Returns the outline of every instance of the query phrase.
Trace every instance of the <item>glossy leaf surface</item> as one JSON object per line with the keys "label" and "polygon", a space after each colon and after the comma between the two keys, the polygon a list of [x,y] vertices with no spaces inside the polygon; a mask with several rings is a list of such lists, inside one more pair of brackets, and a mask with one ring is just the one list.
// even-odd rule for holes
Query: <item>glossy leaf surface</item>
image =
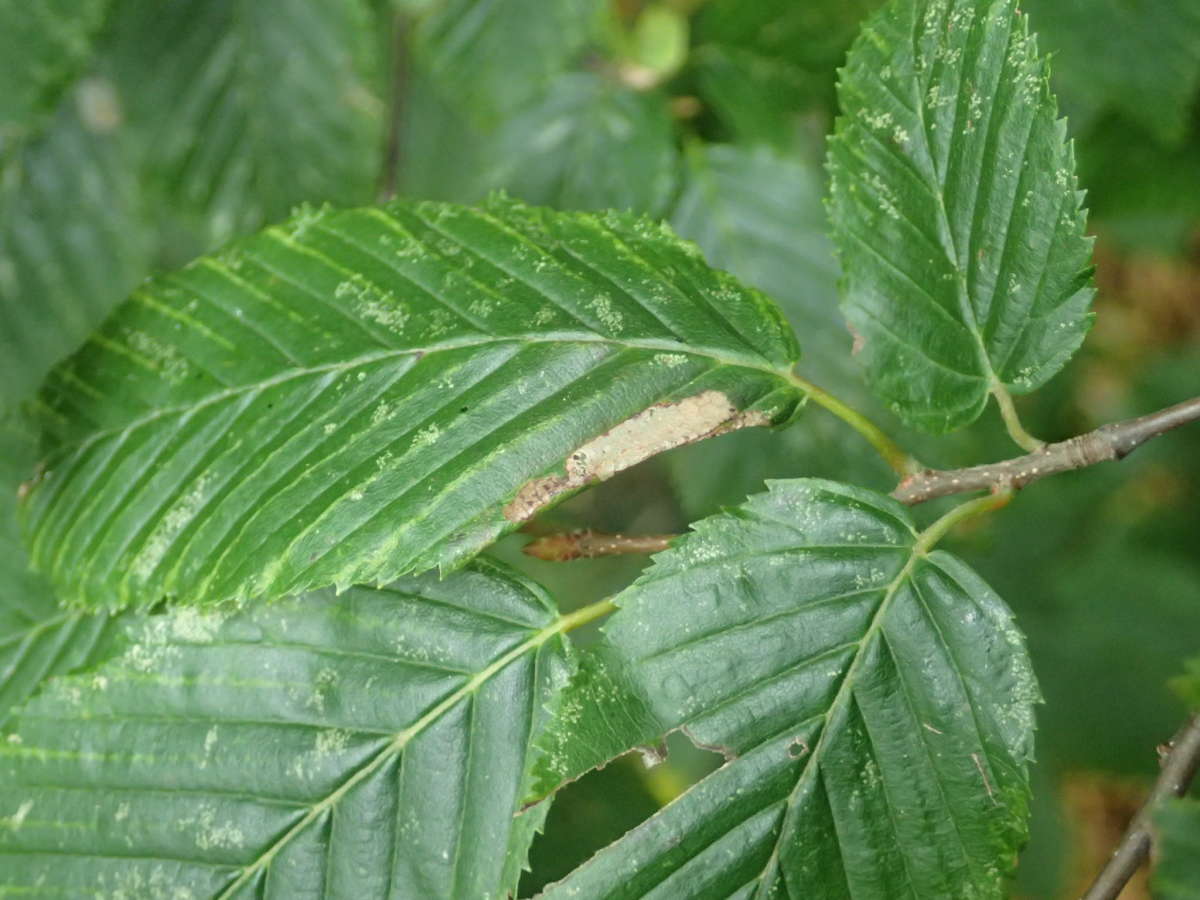
{"label": "glossy leaf surface", "polygon": [[530,734],[566,664],[559,620],[542,592],[492,564],[482,564],[443,580],[430,576],[382,588],[319,593],[227,616],[181,610],[146,618],[120,656],[88,673],[57,680],[24,710],[0,750],[0,885],[14,892],[151,897],[162,891],[199,897],[505,897],[513,887],[543,809],[516,817]]}
{"label": "glossy leaf surface", "polygon": [[1090,251],[1072,155],[1048,85],[1046,65],[1014,0],[894,0],[868,21],[851,51],[839,87],[842,114],[830,144],[831,218],[844,272],[843,310],[861,339],[860,358],[874,389],[906,422],[935,433],[953,430],[977,419],[993,390],[1027,393],[1054,376],[1080,345],[1090,324]]}
{"label": "glossy leaf surface", "polygon": [[[727,764],[549,891],[548,897],[749,896],[777,894],[860,898],[1002,896],[1004,879],[1024,838],[1028,799],[1026,765],[1031,755],[1036,688],[1023,643],[1006,607],[968,567],[943,551],[929,552],[903,507],[875,493],[822,480],[777,481],[738,510],[704,520],[616,600],[620,609],[605,627],[604,678],[589,674],[564,694],[559,712],[542,744],[538,787],[578,774],[582,762],[601,763],[613,746],[652,742],[665,730],[680,727],[699,745],[724,752]],[[644,710],[637,718],[606,715],[613,706]]]}
{"label": "glossy leaf surface", "polygon": [[49,434],[44,474],[24,503],[32,558],[71,602],[93,606],[147,605],[165,596],[190,603],[290,594],[331,584],[385,583],[404,573],[459,564],[551,503],[663,450],[727,430],[787,420],[801,398],[786,376],[798,352],[791,332],[770,300],[705,265],[695,249],[656,224],[622,215],[557,214],[497,199],[481,210],[436,204],[395,204],[383,209],[310,213],[139,289],[76,356],[53,372],[40,397]]}

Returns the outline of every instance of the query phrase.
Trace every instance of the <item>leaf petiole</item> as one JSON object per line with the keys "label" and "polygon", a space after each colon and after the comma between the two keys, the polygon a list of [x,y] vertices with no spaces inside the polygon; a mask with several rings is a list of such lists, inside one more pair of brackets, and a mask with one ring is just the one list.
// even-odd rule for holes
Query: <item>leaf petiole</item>
{"label": "leaf petiole", "polygon": [[1045,447],[1045,442],[1033,436],[1023,427],[1017,412],[1011,395],[1002,383],[997,381],[992,384],[990,391],[995,398],[1008,433],[1016,444],[1028,452],[1035,452]]}
{"label": "leaf petiole", "polygon": [[1010,485],[994,489],[990,494],[966,502],[955,507],[935,521],[920,534],[916,546],[917,553],[926,553],[932,550],[948,532],[961,522],[1005,506],[1010,502],[1016,492]]}
{"label": "leaf petiole", "polygon": [[860,413],[825,390],[793,372],[789,377],[792,384],[804,391],[817,404],[841,419],[867,440],[894,471],[903,478],[923,471],[926,467],[901,447],[880,428]]}
{"label": "leaf petiole", "polygon": [[603,599],[562,616],[547,631],[553,634],[567,633],[591,622],[613,613],[619,607],[610,599]]}

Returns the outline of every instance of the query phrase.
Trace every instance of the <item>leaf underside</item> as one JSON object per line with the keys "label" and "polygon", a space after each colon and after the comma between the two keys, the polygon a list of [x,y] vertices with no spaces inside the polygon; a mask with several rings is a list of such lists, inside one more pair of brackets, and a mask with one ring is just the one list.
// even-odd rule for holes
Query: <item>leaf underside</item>
{"label": "leaf underside", "polygon": [[993,389],[1025,394],[1059,371],[1082,341],[1090,325],[1090,240],[1084,236],[1085,217],[1076,185],[1074,159],[1048,85],[1047,67],[1014,0],[894,0],[868,21],[850,54],[838,86],[842,113],[830,143],[831,219],[844,273],[843,310],[862,341],[861,359],[873,388],[906,422],[937,434],[963,426],[978,418]]}
{"label": "leaf underside", "polygon": [[1025,835],[1036,688],[1024,646],[1006,607],[969,568],[945,552],[924,553],[906,510],[882,495],[822,480],[777,481],[738,510],[704,520],[616,600],[621,608],[605,627],[606,645],[561,695],[556,717],[540,740],[534,795],[610,757],[614,748],[652,742],[666,730],[681,727],[697,744],[726,753],[727,764],[547,892],[547,897],[816,896],[864,898],[1002,896],[1004,878]]}
{"label": "leaf underside", "polygon": [[787,420],[802,397],[786,378],[798,353],[793,335],[770,300],[705,265],[695,250],[658,225],[623,215],[558,214],[496,199],[480,210],[441,204],[394,204],[382,209],[309,213],[137,290],[78,354],[52,372],[39,398],[48,438],[44,473],[23,504],[31,558],[69,602],[95,607],[145,606],[165,597],[189,603],[285,596],[326,585],[384,584],[407,572],[456,566],[544,507],[653,453],[730,428]]}
{"label": "leaf underside", "polygon": [[86,674],[58,679],[21,712],[12,734],[0,741],[0,888],[45,895],[246,897],[505,897],[514,885],[544,808],[516,817],[531,733],[555,684],[564,677],[567,651],[553,610],[542,593],[507,571],[482,562],[447,579],[410,579],[381,590],[356,588],[336,598],[326,591],[227,616],[184,609],[142,619],[120,656]]}

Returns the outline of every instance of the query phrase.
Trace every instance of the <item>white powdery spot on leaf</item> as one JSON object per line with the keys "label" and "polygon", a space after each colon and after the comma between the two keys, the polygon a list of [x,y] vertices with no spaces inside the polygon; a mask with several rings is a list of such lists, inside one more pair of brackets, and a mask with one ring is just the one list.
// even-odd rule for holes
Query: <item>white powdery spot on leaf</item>
{"label": "white powdery spot on leaf", "polygon": [[12,831],[18,831],[23,825],[34,804],[32,800],[26,800],[20,804],[11,816],[0,820],[0,822],[7,826]]}
{"label": "white powdery spot on leaf", "polygon": [[187,378],[189,365],[187,361],[174,346],[166,344],[146,333],[136,329],[126,328],[123,333],[128,346],[149,368],[158,373],[170,384],[179,384]]}
{"label": "white powdery spot on leaf", "polygon": [[431,424],[416,433],[410,446],[410,450],[414,450],[429,446],[437,442],[441,435],[441,429],[435,424]]}
{"label": "white powdery spot on leaf", "polygon": [[654,356],[653,360],[656,364],[664,366],[668,368],[674,368],[686,364],[689,358],[687,355],[676,353],[659,353]]}
{"label": "white powdery spot on leaf", "polygon": [[242,848],[245,844],[245,833],[233,822],[218,822],[216,808],[209,804],[202,804],[194,816],[179,820],[179,825],[182,830],[194,829],[195,845],[203,851],[216,848],[231,849]]}
{"label": "white powdery spot on leaf", "polygon": [[623,325],[623,315],[614,308],[612,300],[608,295],[600,294],[591,300],[588,305],[595,312],[603,327],[609,333],[619,332]]}
{"label": "white powdery spot on leaf", "polygon": [[287,769],[289,775],[299,780],[310,782],[314,780],[320,772],[325,770],[328,763],[347,749],[352,735],[349,730],[333,728],[320,730],[315,737],[313,749],[298,755],[292,760]]}
{"label": "white powdery spot on leaf", "polygon": [[306,707],[312,709],[321,714],[325,712],[326,703],[329,692],[337,683],[338,675],[335,670],[328,668],[323,668],[315,676],[312,690],[305,703]]}
{"label": "white powdery spot on leaf", "polygon": [[407,309],[397,300],[392,292],[380,290],[359,273],[349,279],[340,283],[335,290],[334,295],[336,299],[349,302],[351,309],[362,318],[383,326],[398,334],[402,333],[409,316]]}
{"label": "white powdery spot on leaf", "polygon": [[201,611],[188,607],[179,607],[170,616],[171,635],[176,639],[194,643],[211,643],[226,618],[225,614],[217,612]]}
{"label": "white powdery spot on leaf", "polygon": [[207,768],[213,752],[219,740],[219,725],[214,725],[206,732],[203,748],[203,754],[198,766],[202,769]]}
{"label": "white powdery spot on leaf", "polygon": [[212,473],[206,473],[195,482],[192,488],[165,513],[132,562],[131,571],[136,580],[143,583],[148,580],[160,564],[175,540],[200,510],[206,498],[206,492],[213,479]]}

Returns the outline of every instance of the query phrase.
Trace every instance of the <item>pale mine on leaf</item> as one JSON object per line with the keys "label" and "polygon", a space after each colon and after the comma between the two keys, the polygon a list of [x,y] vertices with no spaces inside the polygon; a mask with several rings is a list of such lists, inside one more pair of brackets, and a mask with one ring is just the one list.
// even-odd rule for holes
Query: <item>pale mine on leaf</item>
{"label": "pale mine on leaf", "polygon": [[505,518],[514,522],[526,521],[560,496],[594,482],[606,480],[616,474],[664,451],[695,442],[722,432],[769,424],[769,417],[758,411],[740,412],[723,392],[709,390],[683,400],[653,405],[579,447],[567,457],[565,475],[554,475],[537,478],[526,483],[504,510]]}

